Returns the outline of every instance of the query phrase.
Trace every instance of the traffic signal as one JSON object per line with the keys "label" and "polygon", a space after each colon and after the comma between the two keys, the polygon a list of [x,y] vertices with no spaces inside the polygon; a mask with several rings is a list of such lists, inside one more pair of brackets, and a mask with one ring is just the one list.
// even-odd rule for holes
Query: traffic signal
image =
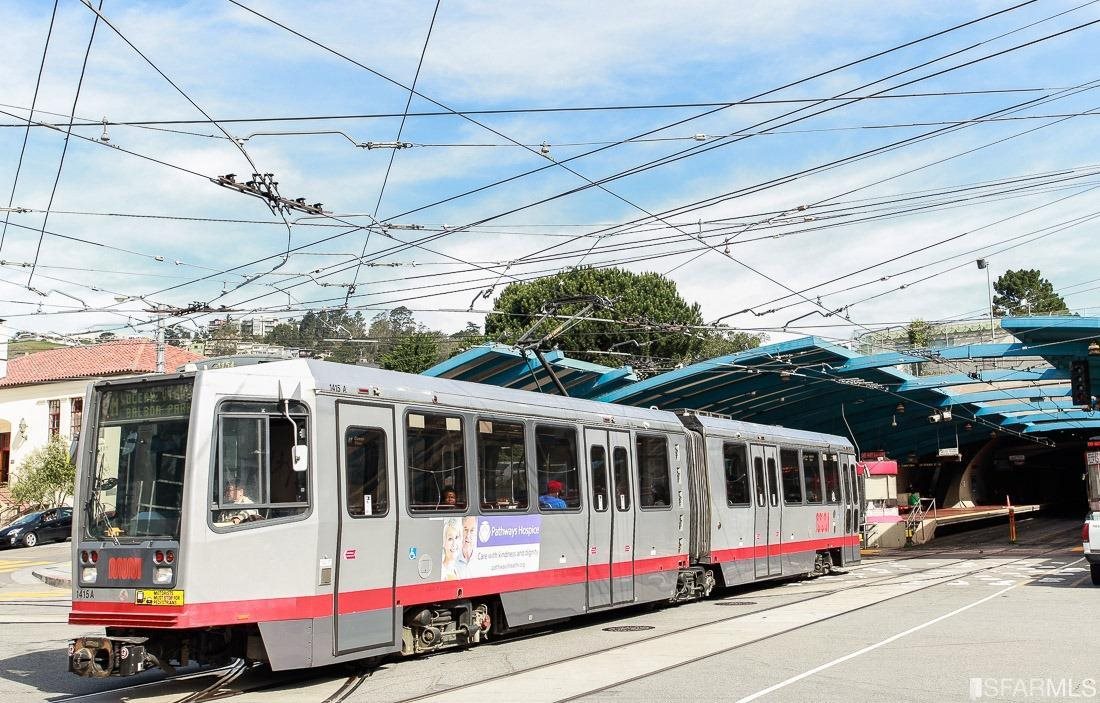
{"label": "traffic signal", "polygon": [[1081,359],[1071,361],[1070,371],[1071,379],[1071,394],[1073,406],[1087,406],[1091,405],[1091,388],[1089,364],[1087,360]]}

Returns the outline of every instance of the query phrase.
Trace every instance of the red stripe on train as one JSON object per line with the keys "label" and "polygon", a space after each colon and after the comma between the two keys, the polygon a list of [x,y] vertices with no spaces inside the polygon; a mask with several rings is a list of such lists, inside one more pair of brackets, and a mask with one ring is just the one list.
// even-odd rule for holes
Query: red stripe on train
{"label": "red stripe on train", "polygon": [[[188,628],[270,621],[326,617],[333,614],[333,594],[188,604],[181,606],[151,606],[102,601],[75,600],[69,616],[69,624],[161,628]],[[430,582],[338,593],[339,613],[344,614],[389,608],[394,601],[403,606],[555,586],[579,584],[591,580],[630,575],[631,562],[618,562],[610,570],[607,564],[573,567],[455,581]],[[711,552],[713,563],[752,558],[755,551],[762,559],[770,550],[772,555],[796,553],[859,544],[859,536],[844,536],[758,547],[745,547]],[[687,554],[643,559],[633,561],[633,573],[637,575],[675,570],[688,564]]]}

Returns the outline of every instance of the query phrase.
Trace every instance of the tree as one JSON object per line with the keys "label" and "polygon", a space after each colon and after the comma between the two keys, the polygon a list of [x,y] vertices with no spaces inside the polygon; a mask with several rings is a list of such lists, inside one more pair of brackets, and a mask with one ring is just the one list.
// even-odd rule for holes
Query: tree
{"label": "tree", "polygon": [[996,294],[993,299],[995,315],[1004,316],[1037,315],[1068,313],[1068,309],[1062,297],[1055,293],[1053,286],[1047,279],[1041,277],[1040,271],[1032,269],[1022,270],[1008,270],[994,282],[993,287]]}
{"label": "tree", "polygon": [[295,348],[301,348],[301,344],[298,323],[293,319],[285,323],[276,324],[272,329],[264,338],[264,342],[269,344]]}
{"label": "tree", "polygon": [[231,355],[237,352],[240,341],[240,328],[238,324],[227,319],[225,323],[218,326],[210,333],[210,338],[206,345],[206,353],[211,356],[218,356]]}
{"label": "tree", "polygon": [[[590,295],[602,296],[613,301],[610,309],[593,309],[587,316],[608,321],[581,321],[549,342],[569,353],[621,351],[640,354],[645,362],[692,359],[702,349],[707,338],[691,328],[703,324],[698,304],[688,304],[679,294],[673,282],[655,273],[636,274],[619,268],[600,269],[585,267],[526,282],[512,283],[506,287],[494,304],[494,310],[500,314],[488,314],[485,326],[488,338],[514,343],[537,321],[544,305],[566,297]],[[625,363],[622,356],[597,353],[587,358],[596,363],[617,366]],[[557,314],[566,316],[580,312],[585,302],[566,304],[557,310]],[[556,327],[561,319],[546,321],[537,334],[542,334]]]}
{"label": "tree", "polygon": [[166,343],[177,346],[183,346],[191,340],[192,336],[191,332],[177,325],[166,326],[164,331]]}
{"label": "tree", "polygon": [[442,334],[434,331],[416,331],[401,337],[391,350],[381,357],[382,368],[410,373],[419,373],[432,366],[442,360],[441,347]]}
{"label": "tree", "polygon": [[34,509],[58,506],[73,494],[76,470],[69,453],[69,441],[59,436],[54,436],[46,445],[31,452],[20,464],[18,481],[11,487],[12,498],[22,504],[30,504]]}
{"label": "tree", "polygon": [[757,347],[767,339],[767,335],[763,333],[751,333],[731,331],[721,331],[708,334],[701,349],[696,355],[696,360],[704,360],[732,354]]}
{"label": "tree", "polygon": [[919,318],[915,319],[907,326],[906,331],[909,344],[911,348],[923,348],[928,347],[933,335],[933,326],[929,323]]}

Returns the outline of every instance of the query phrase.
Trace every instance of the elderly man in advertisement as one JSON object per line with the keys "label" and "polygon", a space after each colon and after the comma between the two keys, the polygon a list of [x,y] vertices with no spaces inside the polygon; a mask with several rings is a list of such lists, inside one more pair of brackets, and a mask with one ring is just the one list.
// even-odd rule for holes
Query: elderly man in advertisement
{"label": "elderly man in advertisement", "polygon": [[567,504],[560,496],[564,489],[563,485],[560,481],[554,480],[549,480],[546,485],[546,493],[539,496],[539,504],[541,508],[548,509],[563,509],[567,508]]}
{"label": "elderly man in advertisement", "polygon": [[462,539],[460,552],[457,558],[456,571],[460,578],[466,578],[472,576],[472,568],[477,538],[478,525],[476,516],[467,516],[462,519]]}

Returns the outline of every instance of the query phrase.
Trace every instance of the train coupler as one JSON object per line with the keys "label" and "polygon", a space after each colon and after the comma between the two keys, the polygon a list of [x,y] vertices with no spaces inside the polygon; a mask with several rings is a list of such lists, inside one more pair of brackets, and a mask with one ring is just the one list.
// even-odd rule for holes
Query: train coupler
{"label": "train coupler", "polygon": [[158,666],[157,659],[146,650],[145,643],[148,638],[138,637],[131,638],[93,637],[81,637],[70,642],[68,650],[69,660],[68,671],[82,677],[99,678],[135,675],[147,669]]}

